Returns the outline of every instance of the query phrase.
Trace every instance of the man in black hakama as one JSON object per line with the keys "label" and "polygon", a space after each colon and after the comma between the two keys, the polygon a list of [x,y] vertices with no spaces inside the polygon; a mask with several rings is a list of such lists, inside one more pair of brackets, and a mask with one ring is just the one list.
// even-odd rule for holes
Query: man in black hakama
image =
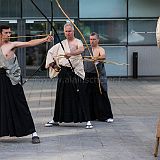
{"label": "man in black hakama", "polygon": [[[110,100],[109,101],[107,90],[107,78],[105,68],[103,61],[105,60],[105,50],[101,47],[99,45],[99,36],[97,33],[93,32],[90,36],[90,42],[91,46],[90,51],[93,57],[91,58],[89,53],[88,50],[85,50],[84,54],[84,58],[85,78],[85,90],[88,95],[88,104],[90,107],[91,118],[92,120],[96,120],[105,121],[109,123],[113,122],[113,117]],[[96,64],[98,71],[98,75],[95,66]],[[99,78],[98,76],[99,73]],[[87,98],[86,101],[87,103]]]}
{"label": "man in black hakama", "polygon": [[[62,45],[64,46],[64,51],[60,43],[57,44],[52,47],[48,52],[46,62],[46,68],[49,68],[50,72],[50,76],[52,79],[52,74],[55,71],[56,67],[54,66],[59,66],[60,71],[58,75],[57,89],[56,96],[55,108],[54,113],[53,120],[52,120],[45,124],[46,128],[54,125],[58,125],[63,122],[67,123],[74,122],[74,123],[81,122],[87,122],[86,128],[88,129],[93,128],[90,121],[90,115],[89,106],[87,106],[84,100],[85,96],[84,87],[84,76],[85,78],[84,67],[83,62],[81,54],[84,50],[83,43],[78,39],[74,37],[74,28],[71,23],[66,23],[64,26],[64,32],[66,39],[62,41]],[[55,65],[55,61],[57,64]]]}
{"label": "man in black hakama", "polygon": [[0,25],[0,137],[7,136],[13,136],[20,137],[32,134],[32,143],[37,144],[35,143],[40,143],[40,140],[36,132],[34,124],[24,93],[22,86],[20,84],[20,79],[21,71],[15,53],[16,48],[23,47],[29,47],[37,45],[46,42],[50,42],[53,38],[52,36],[48,36],[45,38],[33,40],[26,42],[10,42],[11,30],[9,26],[2,25],[1,27]]}

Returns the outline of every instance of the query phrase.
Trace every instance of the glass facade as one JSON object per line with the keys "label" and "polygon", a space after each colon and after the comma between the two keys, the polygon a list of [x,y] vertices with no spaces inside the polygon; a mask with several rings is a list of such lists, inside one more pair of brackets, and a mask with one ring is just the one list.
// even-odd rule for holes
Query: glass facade
{"label": "glass facade", "polygon": [[12,18],[16,19],[21,17],[21,0],[0,0],[0,19],[5,18],[3,19],[8,18]]}
{"label": "glass facade", "polygon": [[100,43],[103,45],[126,45],[127,41],[125,40],[124,40],[127,35],[127,21],[125,20],[91,20],[89,21],[80,21],[78,24],[79,29],[81,30],[87,41],[89,44],[89,36],[91,32],[97,32],[99,34],[100,38]]}
{"label": "glass facade", "polygon": [[127,9],[126,11],[127,5],[127,0],[86,0],[79,0],[79,17],[82,18],[109,18],[122,17],[126,17],[127,15]]}
{"label": "glass facade", "polygon": [[[129,52],[128,47],[133,46],[156,46],[156,41],[155,32],[157,19],[160,14],[160,0],[91,0],[60,0],[59,2],[67,14],[74,22],[82,32],[88,43],[89,43],[89,36],[91,32],[97,32],[100,36],[100,45],[104,47],[110,60],[118,61],[123,63],[127,63],[128,56],[130,56]],[[50,25],[47,21],[29,0],[0,0],[0,24],[7,24],[11,25],[15,35],[25,34],[29,36],[40,34],[48,34],[50,30]],[[36,68],[40,66],[46,54],[48,48],[51,46],[46,43],[41,45],[23,50],[27,54],[22,54],[21,61],[27,60],[22,65],[22,69],[25,71],[23,76],[27,76],[36,70]],[[56,1],[52,1],[53,3],[53,11],[51,8],[51,1],[47,0],[34,0],[35,3],[50,20],[53,12],[53,24],[59,35],[60,39],[64,39],[63,26],[66,22],[66,17],[62,13],[56,3]],[[128,76],[128,66],[120,68],[119,70],[119,66],[109,65],[106,64],[108,76]],[[46,76],[47,72],[44,70],[44,66],[42,65],[41,69],[44,73],[37,73],[42,76]],[[82,39],[78,32],[76,30],[75,37]],[[54,43],[58,43],[58,39],[55,35]],[[29,40],[33,38],[27,38],[22,40]]]}
{"label": "glass facade", "polygon": [[160,7],[160,1],[158,0],[128,0],[128,16],[131,17],[156,17],[160,16],[160,10],[159,5]]}
{"label": "glass facade", "polygon": [[[48,18],[50,18],[52,14],[50,13],[53,12],[53,17],[56,18],[63,18],[65,17],[61,12],[57,5],[56,1],[54,0],[53,3],[53,9],[51,6],[51,1],[47,0],[34,0],[35,3]],[[22,17],[25,18],[44,18],[39,11],[36,10],[34,5],[30,2],[32,1],[24,0],[23,1],[22,5],[23,7]],[[78,0],[71,0],[67,1],[65,0],[61,0],[60,3],[60,4],[62,7],[66,12],[69,17],[76,18],[78,17]]]}
{"label": "glass facade", "polygon": [[129,45],[156,45],[156,43],[155,38],[156,40],[155,29],[157,24],[157,20],[148,20],[142,19],[144,20],[140,19],[142,20],[130,20],[128,23],[128,41]]}
{"label": "glass facade", "polygon": [[[120,46],[112,47],[114,46],[110,47],[106,46],[104,48],[106,52],[106,59],[109,61],[120,63],[128,64],[126,63],[128,63],[127,58],[127,47]],[[122,66],[111,64],[107,64],[105,65],[106,69],[107,75],[118,76],[128,76],[127,73],[127,65]]]}
{"label": "glass facade", "polygon": [[[44,70],[44,61],[47,50],[46,45],[44,42],[43,44],[36,46],[26,48],[26,67],[27,71],[26,75],[28,76],[32,74],[37,68],[41,66],[41,70]],[[45,35],[46,33],[47,27],[46,22],[41,22],[37,21],[34,23],[27,23],[26,26],[26,35],[30,36],[39,35]],[[25,39],[28,41],[35,38],[29,37]],[[41,75],[46,75],[46,73],[45,72],[41,72]],[[40,73],[39,74],[40,76]]]}

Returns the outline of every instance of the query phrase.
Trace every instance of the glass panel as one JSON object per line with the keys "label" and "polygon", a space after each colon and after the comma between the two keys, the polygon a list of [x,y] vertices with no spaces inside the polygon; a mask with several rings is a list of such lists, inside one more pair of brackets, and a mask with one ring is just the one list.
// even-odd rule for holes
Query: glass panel
{"label": "glass panel", "polygon": [[[91,32],[97,32],[100,36],[100,43],[103,44],[120,45],[126,45],[127,26],[126,24],[127,24],[125,20],[107,20],[105,21],[80,21],[78,24],[79,29],[81,30],[87,41],[89,44],[89,36]],[[80,39],[80,36],[79,37]]]}
{"label": "glass panel", "polygon": [[82,18],[105,18],[122,17],[126,17],[127,15],[127,0],[114,0],[110,1],[106,0],[80,0],[79,3],[79,17]]}
{"label": "glass panel", "polygon": [[[63,27],[66,22],[64,21],[55,21],[53,25],[54,25],[54,27],[56,30],[58,34],[61,41],[65,38],[64,33],[63,29],[64,31]],[[59,41],[56,35],[54,33],[54,44],[58,43]]]}
{"label": "glass panel", "polygon": [[[110,61],[114,61],[120,63],[125,63],[127,64],[127,48],[125,47],[110,47],[104,46],[106,47],[103,47],[106,51],[107,60]],[[106,68],[107,76],[127,76],[127,67],[128,69],[127,65],[123,65],[124,66],[111,64],[106,64],[105,66]]]}
{"label": "glass panel", "polygon": [[160,1],[158,0],[129,0],[129,1],[128,5],[129,4],[128,8],[129,14],[128,12],[129,16],[130,17],[158,17],[160,15],[160,11],[159,7],[160,5]]}
{"label": "glass panel", "polygon": [[13,17],[13,18],[17,17],[21,17],[21,1],[19,0],[0,0],[0,17],[10,18]]}
{"label": "glass panel", "polygon": [[[48,49],[52,47],[53,43],[51,41],[50,45],[49,43],[44,43],[40,45],[32,47],[26,48],[26,75],[29,76],[33,74],[37,69],[37,68],[41,66],[41,67],[40,71],[35,75],[38,76],[45,76],[47,75],[47,71],[45,68],[45,58],[47,54]],[[47,22],[44,22],[36,21],[33,23],[27,23],[26,26],[26,35],[30,36],[34,35],[45,34],[49,33],[50,28]],[[59,22],[54,22],[53,24],[61,40],[65,39],[64,38],[63,27],[66,22],[64,21],[57,21]],[[59,42],[57,37],[55,35],[54,37],[54,44],[58,43]],[[34,38],[28,38],[27,37],[26,42]]]}
{"label": "glass panel", "polygon": [[[47,43],[43,43],[43,44],[36,46],[26,48],[26,76],[31,76],[37,69],[41,65],[42,65],[40,70],[41,71],[37,73],[36,76],[42,76],[46,75],[46,71],[44,67],[45,63],[45,59],[46,53]],[[26,26],[26,35],[28,36],[32,36],[42,34],[46,34],[47,26],[46,22],[36,22],[32,23],[27,23]],[[28,37],[27,36],[26,41],[28,41],[34,38]]]}
{"label": "glass panel", "polygon": [[128,26],[128,41],[129,45],[149,45],[156,44],[156,37],[155,33],[157,22],[156,20],[130,20]]}
{"label": "glass panel", "polygon": [[[78,5],[78,0],[60,0],[59,2],[61,6],[66,13],[70,18],[78,18],[78,10],[79,12]],[[53,14],[55,18],[63,18],[65,17],[60,10],[57,5],[55,1],[53,1],[53,5],[54,9],[53,10]]]}
{"label": "glass panel", "polygon": [[[42,17],[44,18],[41,13],[40,13],[32,3],[30,0],[23,0],[23,4],[22,2],[23,8],[23,14],[22,12],[23,17],[30,17],[34,18],[37,17],[42,18]],[[34,0],[34,2],[41,10],[47,17],[50,16],[51,16],[50,1],[48,0],[43,1],[45,0]]]}
{"label": "glass panel", "polygon": [[[78,0],[61,0],[60,3],[65,12],[67,13],[69,17],[78,17]],[[37,10],[31,2],[32,1],[24,0],[23,1],[23,17],[31,17],[35,18],[37,17],[42,18],[42,17],[44,18],[41,13]],[[51,16],[51,1],[47,0],[34,0],[34,1],[36,4],[46,16],[50,18]],[[53,1],[53,17],[56,18],[63,18],[65,17],[60,10],[57,5],[55,1]]]}

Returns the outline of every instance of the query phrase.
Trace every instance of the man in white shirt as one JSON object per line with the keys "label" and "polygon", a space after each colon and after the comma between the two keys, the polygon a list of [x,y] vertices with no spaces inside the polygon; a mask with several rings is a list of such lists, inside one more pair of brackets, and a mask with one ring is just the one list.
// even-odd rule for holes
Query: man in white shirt
{"label": "man in white shirt", "polygon": [[[48,52],[48,53],[46,61],[46,68],[49,68],[50,70],[54,70],[57,65],[60,67],[60,71],[58,75],[58,79],[56,97],[55,107],[53,120],[52,120],[45,124],[46,127],[49,127],[64,122],[68,123],[73,122],[75,123],[80,122],[87,122],[86,128],[88,129],[93,128],[90,121],[90,115],[89,106],[86,106],[85,101],[84,103],[83,98],[85,95],[83,88],[83,86],[85,75],[83,62],[81,54],[84,50],[83,44],[80,39],[75,38],[74,33],[74,28],[71,23],[66,23],[64,26],[64,32],[66,39],[61,42],[63,46],[63,48],[60,43],[59,43],[53,46]],[[55,62],[59,64],[55,65]]]}

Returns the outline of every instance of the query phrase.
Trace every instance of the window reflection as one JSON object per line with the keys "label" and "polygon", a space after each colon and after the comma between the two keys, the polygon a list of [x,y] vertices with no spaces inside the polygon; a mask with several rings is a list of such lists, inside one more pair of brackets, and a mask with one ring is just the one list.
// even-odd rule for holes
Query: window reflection
{"label": "window reflection", "polygon": [[152,45],[156,44],[156,40],[155,33],[156,25],[157,21],[153,20],[130,20],[128,24],[129,25],[128,28],[128,41],[129,45]]}
{"label": "window reflection", "polygon": [[[65,11],[68,15],[70,17],[78,17],[78,0],[63,0],[59,1],[61,5]],[[27,17],[33,17],[33,18],[37,17],[41,18],[43,17],[40,12],[37,11],[31,2],[27,0],[23,0],[23,11],[22,9],[23,14],[22,14],[24,18]],[[51,5],[49,0],[34,0],[34,1],[41,10],[47,17],[51,17]],[[65,17],[61,11],[58,7],[56,1],[55,3],[55,0],[53,2],[53,17],[56,18],[63,18]]]}
{"label": "window reflection", "polygon": [[160,13],[159,11],[160,1],[158,0],[128,0],[128,16],[131,17],[158,17]]}
{"label": "window reflection", "polygon": [[[44,64],[43,61],[45,57],[46,53],[46,43],[42,43],[44,44],[36,45],[38,46],[28,47],[26,49],[26,63],[27,75],[29,75],[35,71],[41,64],[41,70],[45,70]],[[46,34],[46,22],[33,22],[35,23],[30,23],[26,24],[26,35],[28,36],[41,35]],[[32,40],[30,39],[35,39],[32,37],[28,37],[27,36],[26,41]],[[37,38],[39,37],[34,37]],[[41,36],[40,38],[42,38]],[[43,66],[42,64],[43,62]]]}
{"label": "window reflection", "polygon": [[[105,48],[106,54],[106,59],[109,61],[113,61],[121,63],[123,63],[127,64],[127,48],[125,47],[120,47],[122,46],[117,47],[113,46],[115,47],[111,46],[112,47],[107,46],[103,46],[104,50]],[[118,65],[105,64],[106,72],[107,72],[107,76],[127,76],[127,65],[121,66],[121,67]]]}
{"label": "window reflection", "polygon": [[80,0],[79,3],[79,17],[82,18],[109,18],[122,17],[126,17],[127,15],[127,0],[95,0]]}
{"label": "window reflection", "polygon": [[126,45],[127,41],[123,39],[125,39],[127,35],[126,29],[127,29],[126,25],[126,21],[124,20],[108,20],[104,21],[80,21],[78,24],[79,27],[86,39],[89,44],[89,36],[91,32],[97,32],[100,36],[100,43],[102,44],[119,45]]}
{"label": "window reflection", "polygon": [[10,0],[0,0],[0,17],[11,18],[11,17],[15,18],[17,17],[21,17],[21,5],[20,1]]}

